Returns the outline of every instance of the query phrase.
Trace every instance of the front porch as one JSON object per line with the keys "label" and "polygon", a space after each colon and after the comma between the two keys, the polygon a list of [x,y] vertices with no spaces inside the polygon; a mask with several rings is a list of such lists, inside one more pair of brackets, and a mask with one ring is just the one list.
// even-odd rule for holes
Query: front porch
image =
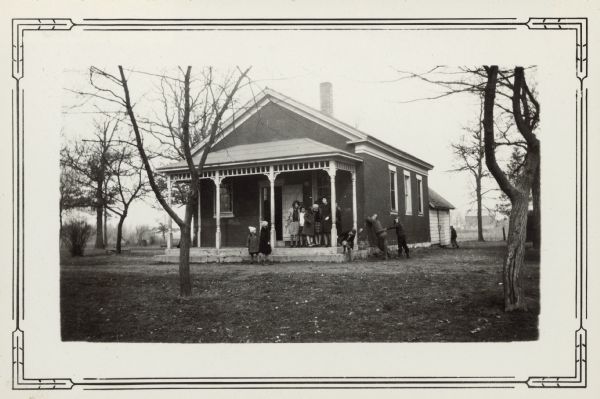
{"label": "front porch", "polygon": [[[275,142],[237,146],[209,153],[202,175],[199,190],[200,203],[196,217],[199,222],[192,235],[197,236],[195,254],[199,257],[240,258],[239,249],[245,242],[249,226],[258,226],[263,219],[269,223],[270,239],[273,249],[273,256],[288,257],[285,247],[290,238],[286,221],[288,210],[296,199],[307,207],[322,197],[327,198],[331,208],[331,242],[335,243],[340,232],[357,226],[357,179],[356,164],[361,162],[360,158],[321,143],[306,139],[298,139]],[[179,165],[164,169],[168,184],[168,201],[171,205],[171,193],[173,184],[184,183],[190,180],[190,172]],[[169,233],[167,239],[166,259],[173,256],[172,220],[168,218]],[[335,203],[342,207],[342,226],[336,226]],[[330,248],[331,254],[320,254],[321,248],[307,254],[310,259],[314,255],[336,255],[337,251]],[[223,255],[218,251],[202,251],[211,249],[224,250]],[[300,147],[304,152],[298,155]]]}

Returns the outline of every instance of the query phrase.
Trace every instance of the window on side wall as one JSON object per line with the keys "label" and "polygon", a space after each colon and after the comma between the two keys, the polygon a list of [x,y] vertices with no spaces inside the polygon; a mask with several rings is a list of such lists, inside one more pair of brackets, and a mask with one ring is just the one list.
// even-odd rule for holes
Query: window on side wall
{"label": "window on side wall", "polygon": [[405,211],[406,215],[412,215],[412,198],[411,181],[410,172],[408,171],[404,171],[404,184],[405,206]]}
{"label": "window on side wall", "polygon": [[[220,217],[233,217],[233,197],[232,186],[231,182],[221,182],[220,187]],[[216,218],[216,189],[215,192],[215,198],[214,215]]]}
{"label": "window on side wall", "polygon": [[418,208],[418,214],[422,217],[424,213],[423,198],[423,187],[422,176],[418,175],[416,176],[417,182],[417,190],[418,202],[417,200]]}
{"label": "window on side wall", "polygon": [[389,164],[389,174],[390,182],[389,186],[390,188],[390,195],[391,213],[398,213],[398,199],[397,178],[396,167]]}

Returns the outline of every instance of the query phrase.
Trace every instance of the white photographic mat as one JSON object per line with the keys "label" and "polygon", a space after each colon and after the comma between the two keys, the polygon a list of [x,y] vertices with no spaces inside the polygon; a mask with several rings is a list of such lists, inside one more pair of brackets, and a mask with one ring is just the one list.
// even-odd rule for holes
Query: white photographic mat
{"label": "white photographic mat", "polygon": [[[588,103],[598,90],[587,82],[596,81],[587,63],[590,20],[552,11],[546,20],[542,11],[525,15],[512,7],[495,16],[485,12],[460,14],[458,10],[422,12],[420,18],[370,9],[371,19],[351,19],[341,8],[328,19],[277,19],[292,15],[254,12],[228,19],[221,14],[181,13],[169,20],[153,13],[143,20],[139,8],[134,12],[107,11],[71,14],[66,6],[49,19],[46,12],[13,13],[12,31],[13,61],[4,51],[3,87],[13,100],[2,102],[7,127],[12,119],[12,132],[3,136],[5,194],[2,205],[9,214],[5,231],[3,290],[3,313],[3,383],[15,389],[60,389],[76,398],[87,389],[132,389],[126,394],[143,395],[146,389],[190,388],[345,388],[426,389],[430,387],[454,389],[453,395],[463,395],[461,388],[514,388],[519,393],[534,391],[533,387],[588,386],[587,344],[592,321],[593,284],[588,281],[588,202],[588,185],[595,176],[588,150],[588,119],[597,120]],[[403,343],[201,344],[62,342],[60,329],[58,219],[60,133],[65,124],[63,113],[65,88],[85,84],[83,74],[92,64],[117,74],[119,64],[133,70],[156,71],[179,66],[252,67],[256,78],[309,105],[318,105],[317,81],[332,80],[336,91],[335,105],[345,120],[436,165],[436,157],[420,140],[445,140],[444,123],[467,114],[464,104],[451,107],[430,106],[441,115],[415,115],[405,109],[406,126],[390,127],[391,114],[383,113],[379,122],[365,122],[360,115],[378,115],[379,104],[400,103],[423,95],[417,92],[400,93],[364,84],[374,77],[393,78],[394,69],[421,72],[439,65],[463,66],[469,65],[533,66],[541,105],[542,218],[539,339],[525,342],[431,343]],[[450,187],[441,174],[430,178],[443,187]],[[69,129],[77,129],[77,117],[72,117]]]}

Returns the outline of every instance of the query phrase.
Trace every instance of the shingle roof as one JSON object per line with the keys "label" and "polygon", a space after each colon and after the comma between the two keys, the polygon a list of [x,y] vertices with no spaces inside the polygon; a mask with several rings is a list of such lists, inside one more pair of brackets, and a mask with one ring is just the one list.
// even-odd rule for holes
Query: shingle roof
{"label": "shingle roof", "polygon": [[[331,146],[306,138],[301,138],[297,139],[292,139],[250,144],[237,145],[216,151],[211,151],[208,155],[204,167],[217,166],[231,164],[255,163],[266,160],[281,160],[314,158],[320,155],[336,155],[357,160],[361,160],[354,155]],[[188,166],[184,160],[158,169],[162,170],[179,169]],[[199,153],[193,157],[194,163],[199,161],[201,153]]]}
{"label": "shingle roof", "polygon": [[451,209],[455,209],[455,207],[449,202],[436,192],[433,189],[429,188],[429,204],[431,208],[436,209],[444,209],[448,210]]}

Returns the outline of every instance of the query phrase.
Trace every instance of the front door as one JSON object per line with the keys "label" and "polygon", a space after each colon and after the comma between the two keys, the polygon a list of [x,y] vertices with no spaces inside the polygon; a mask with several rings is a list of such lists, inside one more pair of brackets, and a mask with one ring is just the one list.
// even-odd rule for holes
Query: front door
{"label": "front door", "polygon": [[287,229],[289,211],[292,207],[294,201],[303,202],[303,184],[295,184],[293,185],[283,185],[282,192],[281,202],[280,203],[283,211],[280,218],[283,228],[283,241],[290,241],[290,235]]}
{"label": "front door", "polygon": [[282,215],[282,186],[275,186],[275,196],[274,194],[275,202],[275,220],[276,240],[281,241],[283,236]]}
{"label": "front door", "polygon": [[[274,198],[275,200],[275,222],[276,240],[281,241],[283,238],[282,211],[282,186],[275,186]],[[261,209],[259,210],[261,220],[265,220],[269,222],[269,231],[271,227],[270,206],[270,187],[266,186],[262,186],[260,190],[261,192]]]}

